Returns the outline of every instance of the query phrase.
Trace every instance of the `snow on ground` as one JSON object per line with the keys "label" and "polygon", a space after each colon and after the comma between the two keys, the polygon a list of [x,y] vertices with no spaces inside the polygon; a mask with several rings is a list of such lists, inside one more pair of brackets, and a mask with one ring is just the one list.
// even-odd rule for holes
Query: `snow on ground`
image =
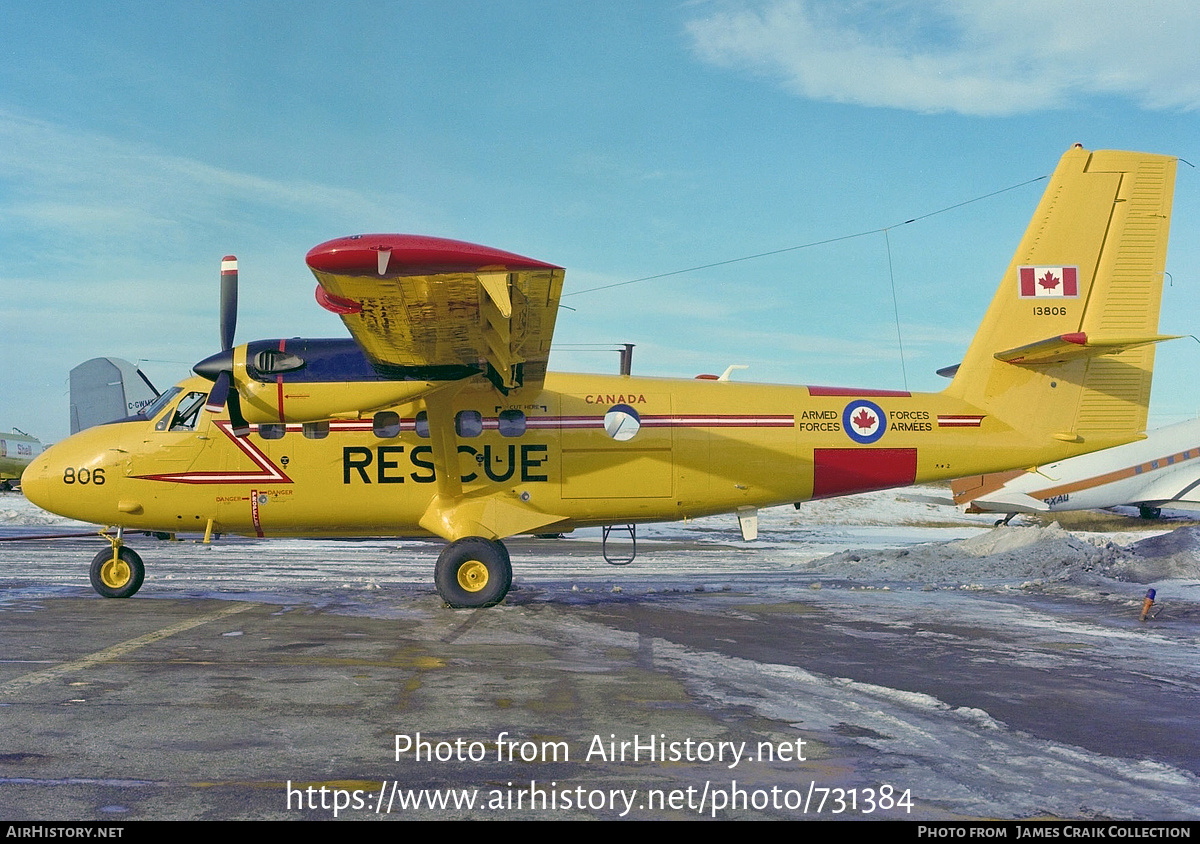
{"label": "snow on ground", "polygon": [[[1003,588],[1074,584],[1090,588],[1100,580],[1141,584],[1167,584],[1173,597],[1200,602],[1200,527],[1170,529],[1167,521],[1146,530],[1145,523],[1131,517],[1129,532],[1093,533],[1027,525],[993,528],[994,514],[967,515],[953,505],[944,487],[911,487],[760,510],[758,541],[744,543],[733,515],[638,527],[638,568],[650,564],[650,577],[667,569],[673,574],[705,570],[718,574],[727,569],[787,570],[792,576],[882,584],[907,583],[932,588],[969,585],[975,588]],[[19,534],[38,527],[53,531],[86,531],[90,526],[41,511],[17,493],[0,495],[0,533]],[[575,567],[587,572],[594,560],[585,563],[571,550],[575,540],[600,540],[600,530],[577,530],[559,545],[566,552],[563,561],[543,560],[541,568]],[[272,540],[281,557],[308,557],[302,549],[316,550],[310,540]],[[625,538],[615,533],[611,541],[617,555]],[[679,554],[678,543],[687,543],[691,553]]]}
{"label": "snow on ground", "polygon": [[40,509],[28,501],[18,492],[0,493],[0,528],[12,528],[40,526],[68,527],[74,529],[87,529],[91,525],[62,517]]}
{"label": "snow on ground", "polygon": [[[837,753],[836,785],[899,783],[921,797],[925,817],[1194,818],[1197,773],[1185,749],[1195,745],[1194,708],[1198,651],[1192,602],[1200,603],[1200,528],[1130,520],[1130,531],[1095,533],[1025,525],[992,528],[993,515],[964,516],[938,487],[873,493],[760,511],[758,541],[743,542],[734,515],[638,527],[638,557],[634,566],[610,567],[599,557],[600,530],[580,530],[561,540],[513,539],[514,590],[503,607],[454,619],[455,637],[469,634],[471,645],[561,643],[586,655],[627,652],[678,675],[704,705],[787,724]],[[133,542],[147,562],[146,598],[184,596],[320,606],[337,613],[417,620],[435,641],[448,641],[430,579],[440,540],[227,539],[208,546],[138,537]],[[103,541],[78,539],[57,543],[0,543],[1,606],[46,596],[87,594],[87,563]],[[0,495],[0,537],[86,530],[88,526],[43,513],[16,494]],[[1155,586],[1166,612],[1152,625],[1137,622],[1146,586]],[[623,606],[656,608],[624,628],[614,624]],[[592,662],[581,656],[570,671],[579,674]],[[1104,721],[1088,708],[1095,696]]]}

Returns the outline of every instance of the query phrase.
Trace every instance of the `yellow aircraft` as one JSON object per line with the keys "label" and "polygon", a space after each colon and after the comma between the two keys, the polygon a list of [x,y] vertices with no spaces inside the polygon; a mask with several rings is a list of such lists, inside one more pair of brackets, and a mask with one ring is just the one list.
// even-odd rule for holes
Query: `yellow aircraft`
{"label": "yellow aircraft", "polygon": [[321,305],[341,315],[353,339],[280,339],[233,346],[236,262],[227,257],[222,270],[222,351],[195,366],[198,376],[182,382],[134,418],[80,432],[46,451],[25,472],[25,494],[41,508],[117,529],[90,569],[94,589],[109,597],[130,597],[143,583],[144,564],[123,541],[123,531],[200,531],[265,536],[439,536],[448,541],[436,564],[435,587],[452,607],[485,607],[503,600],[512,582],[506,536],[640,523],[736,512],[746,537],[755,535],[757,508],[1041,464],[1139,439],[1145,426],[1153,362],[1157,331],[1176,158],[1128,152],[1090,152],[1077,146],[1064,154],[952,384],[939,393],[547,373],[546,366],[563,280],[562,268],[513,254],[457,241],[407,235],[360,235],[322,243],[307,254]]}

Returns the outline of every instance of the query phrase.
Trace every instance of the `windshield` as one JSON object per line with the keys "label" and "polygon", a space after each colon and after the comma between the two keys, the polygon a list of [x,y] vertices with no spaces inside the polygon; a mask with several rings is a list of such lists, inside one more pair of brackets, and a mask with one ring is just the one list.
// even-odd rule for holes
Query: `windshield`
{"label": "windshield", "polygon": [[152,419],[160,413],[164,407],[172,401],[181,391],[180,387],[176,386],[167,390],[160,395],[149,405],[142,410],[142,414],[148,419]]}

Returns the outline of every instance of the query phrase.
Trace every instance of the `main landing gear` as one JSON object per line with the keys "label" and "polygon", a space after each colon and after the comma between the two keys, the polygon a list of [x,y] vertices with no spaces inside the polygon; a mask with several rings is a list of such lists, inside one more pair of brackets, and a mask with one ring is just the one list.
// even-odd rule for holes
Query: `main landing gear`
{"label": "main landing gear", "polygon": [[[435,572],[435,582],[438,592],[448,605],[454,608],[482,608],[492,606],[502,601],[510,589],[512,577],[511,562],[507,549],[500,541],[468,536],[451,543],[444,548],[438,559]],[[141,556],[123,544],[121,531],[114,535],[102,534],[112,545],[112,549],[99,552],[92,561],[90,572],[91,584],[96,592],[107,598],[128,598],[137,593],[144,581],[145,569]]]}
{"label": "main landing gear", "polygon": [[101,533],[112,544],[112,549],[99,552],[92,561],[90,572],[91,584],[96,592],[107,598],[127,598],[137,593],[143,582],[145,574],[144,565],[139,555],[131,549],[123,545],[121,531],[115,536]]}
{"label": "main landing gear", "polygon": [[479,537],[467,537],[450,543],[443,549],[436,564],[435,583],[438,592],[448,605],[454,608],[480,608],[492,606],[503,600],[510,588],[512,576],[510,556],[504,545],[499,540],[489,540]]}

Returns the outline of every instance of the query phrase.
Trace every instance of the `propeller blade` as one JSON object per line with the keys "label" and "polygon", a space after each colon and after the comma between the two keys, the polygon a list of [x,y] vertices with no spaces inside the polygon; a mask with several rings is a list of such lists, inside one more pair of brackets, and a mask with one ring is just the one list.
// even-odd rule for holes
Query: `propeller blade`
{"label": "propeller blade", "polygon": [[210,391],[205,408],[208,412],[216,414],[223,410],[230,395],[236,395],[236,391],[231,391],[231,373],[226,370],[219,372]]}
{"label": "propeller blade", "polygon": [[213,381],[205,407],[208,412],[215,414],[221,413],[227,405],[233,434],[239,438],[249,435],[250,427],[241,412],[240,399],[232,373],[234,365],[232,347],[236,327],[238,272],[236,256],[228,255],[223,258],[221,268],[220,309],[220,336],[222,351],[205,359],[192,368],[196,374]]}
{"label": "propeller blade", "polygon": [[236,389],[231,389],[228,394],[228,399],[229,415],[234,436],[241,438],[248,436],[250,432],[250,426],[242,415],[240,407],[240,397]]}
{"label": "propeller blade", "polygon": [[228,255],[222,259],[221,268],[220,309],[220,338],[222,351],[226,351],[232,348],[236,325],[238,289],[238,266],[236,256]]}
{"label": "propeller blade", "polygon": [[246,437],[250,432],[250,427],[241,412],[240,405],[240,396],[232,382],[232,377],[230,371],[220,371],[216,378],[205,407],[206,411],[216,414],[228,407],[230,420],[233,434],[238,437]]}

